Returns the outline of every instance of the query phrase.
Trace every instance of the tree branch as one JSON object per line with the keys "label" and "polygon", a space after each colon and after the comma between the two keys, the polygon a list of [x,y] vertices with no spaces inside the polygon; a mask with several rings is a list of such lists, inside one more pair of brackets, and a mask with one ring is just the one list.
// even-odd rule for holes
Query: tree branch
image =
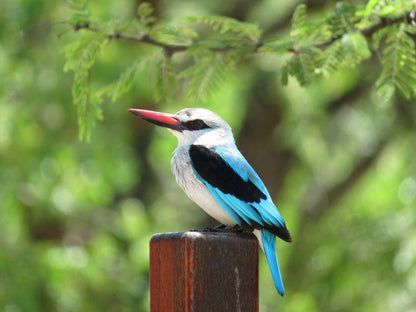
{"label": "tree branch", "polygon": [[[121,33],[116,31],[116,32],[109,33],[107,37],[111,40],[112,39],[127,41],[138,43],[150,44],[165,49],[170,54],[187,50],[191,46],[187,45],[174,45],[160,42],[149,37],[149,35],[145,35],[140,38],[127,35]],[[73,26],[74,31],[78,31],[84,29],[94,32],[99,32],[99,29],[91,26],[89,22],[83,23],[78,23]]]}
{"label": "tree branch", "polygon": [[[147,34],[141,37],[136,37],[120,33],[116,31],[108,34],[108,39],[113,39],[127,41],[137,43],[143,43],[159,47],[165,50],[166,55],[171,55],[178,52],[184,52],[194,45],[178,45],[166,43],[153,39]],[[416,10],[412,10],[412,11],[394,18],[380,17],[378,23],[368,28],[355,30],[368,39],[370,39],[372,35],[381,29],[404,21],[410,24],[416,24]],[[314,44],[311,46],[317,48],[324,50],[329,46],[343,37],[346,33],[342,33],[329,39],[328,41]],[[83,23],[78,23],[73,26],[74,31],[78,31],[84,29],[95,32],[99,32],[101,30],[92,26],[88,21]],[[214,52],[224,52],[236,49],[238,47],[232,46],[219,47],[211,47],[210,50]],[[246,45],[253,48],[252,53],[264,52],[258,50],[263,46],[263,42],[260,40],[254,44]],[[295,48],[290,48],[285,52],[298,53],[304,53]]]}

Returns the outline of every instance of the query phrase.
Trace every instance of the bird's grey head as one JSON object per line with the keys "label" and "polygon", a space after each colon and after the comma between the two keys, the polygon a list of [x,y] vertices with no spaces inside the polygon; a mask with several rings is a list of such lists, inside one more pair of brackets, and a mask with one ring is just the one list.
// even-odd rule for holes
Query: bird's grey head
{"label": "bird's grey head", "polygon": [[[168,128],[178,139],[180,145],[191,144],[198,140],[202,140],[203,139],[207,141],[212,140],[233,140],[231,128],[221,117],[209,110],[201,108],[185,108],[174,114],[170,114],[138,109],[129,109],[130,112],[156,125]],[[210,142],[202,142],[206,144]]]}

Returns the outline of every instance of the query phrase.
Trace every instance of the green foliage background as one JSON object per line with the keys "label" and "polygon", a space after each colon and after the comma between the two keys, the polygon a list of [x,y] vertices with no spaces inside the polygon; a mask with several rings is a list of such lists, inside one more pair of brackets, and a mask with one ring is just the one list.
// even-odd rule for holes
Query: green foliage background
{"label": "green foliage background", "polygon": [[232,125],[239,147],[264,180],[286,220],[295,241],[290,245],[279,241],[277,246],[287,293],[283,299],[275,292],[264,256],[260,255],[260,311],[411,311],[416,309],[416,189],[415,26],[408,13],[414,10],[414,1],[273,1],[154,1],[149,5],[129,0],[115,1],[64,2],[41,0],[3,0],[0,4],[0,308],[5,311],[148,311],[148,241],[153,233],[201,228],[215,223],[183,195],[170,172],[170,158],[177,140],[163,129],[157,129],[127,113],[126,108],[134,107],[173,112],[185,107],[204,107],[215,111]]}

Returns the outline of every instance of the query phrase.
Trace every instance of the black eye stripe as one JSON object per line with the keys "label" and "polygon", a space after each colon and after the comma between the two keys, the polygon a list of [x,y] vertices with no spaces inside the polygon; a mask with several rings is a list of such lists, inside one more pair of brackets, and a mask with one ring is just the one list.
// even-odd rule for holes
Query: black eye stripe
{"label": "black eye stripe", "polygon": [[199,119],[194,119],[196,120],[192,120],[185,122],[183,122],[183,125],[189,130],[199,130],[209,128],[209,126],[205,124],[205,123],[203,120]]}

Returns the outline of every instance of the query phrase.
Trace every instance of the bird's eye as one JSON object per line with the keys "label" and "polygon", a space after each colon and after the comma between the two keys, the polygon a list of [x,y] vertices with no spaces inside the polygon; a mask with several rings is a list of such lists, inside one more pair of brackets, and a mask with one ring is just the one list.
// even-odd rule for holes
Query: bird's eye
{"label": "bird's eye", "polygon": [[199,119],[194,119],[196,120],[192,120],[185,123],[186,125],[189,130],[199,130],[207,128],[209,128],[205,123],[203,120]]}

